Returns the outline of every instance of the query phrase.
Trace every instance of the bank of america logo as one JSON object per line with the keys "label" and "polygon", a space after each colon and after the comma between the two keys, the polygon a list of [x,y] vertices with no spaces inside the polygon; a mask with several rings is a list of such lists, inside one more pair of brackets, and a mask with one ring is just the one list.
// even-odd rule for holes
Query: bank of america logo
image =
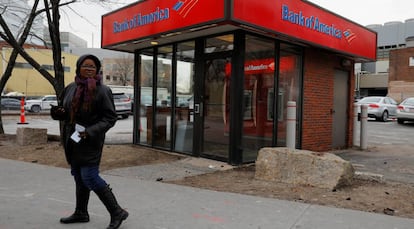
{"label": "bank of america logo", "polygon": [[184,19],[187,15],[198,2],[200,0],[181,0],[174,4],[173,9],[173,10],[177,11],[179,15],[181,15]]}
{"label": "bank of america logo", "polygon": [[350,43],[356,38],[357,38],[356,34],[351,31],[351,29],[348,29],[343,32],[343,33],[348,43]]}

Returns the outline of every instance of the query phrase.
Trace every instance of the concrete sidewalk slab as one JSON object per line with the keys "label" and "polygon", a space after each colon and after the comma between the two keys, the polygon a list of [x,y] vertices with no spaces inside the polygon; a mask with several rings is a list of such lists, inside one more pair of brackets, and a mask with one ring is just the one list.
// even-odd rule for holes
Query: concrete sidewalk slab
{"label": "concrete sidewalk slab", "polygon": [[[121,228],[126,229],[181,229],[185,228],[210,229],[220,228],[233,229],[273,229],[277,228],[328,229],[388,229],[392,228],[405,229],[413,228],[414,220],[378,214],[299,203],[244,195],[211,191],[127,177],[104,175],[105,179],[110,183],[121,205],[130,212],[130,216],[124,223]],[[58,168],[10,160],[0,159],[0,229],[22,229],[99,228],[105,228],[109,222],[109,216],[104,207],[93,193],[91,196],[90,207],[91,222],[85,224],[63,225],[59,223],[59,218],[71,214],[74,208],[74,185],[68,169]]]}
{"label": "concrete sidewalk slab", "polygon": [[234,168],[234,167],[224,162],[216,161],[203,158],[185,157],[185,158],[172,162],[166,163],[152,164],[139,166],[135,166],[115,169],[102,172],[103,174],[117,176],[133,178],[144,180],[155,181],[161,180],[164,181],[178,180],[186,177],[193,176],[220,171],[226,170]]}

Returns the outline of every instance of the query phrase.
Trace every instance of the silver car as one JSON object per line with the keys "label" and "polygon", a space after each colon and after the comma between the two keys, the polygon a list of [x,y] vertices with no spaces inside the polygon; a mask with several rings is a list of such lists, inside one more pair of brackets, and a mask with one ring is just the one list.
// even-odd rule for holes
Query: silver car
{"label": "silver car", "polygon": [[361,109],[360,109],[363,104],[367,105],[368,107],[368,117],[373,118],[377,119],[376,120],[385,122],[388,121],[389,117],[395,117],[397,114],[397,102],[393,99],[389,97],[377,96],[370,96],[362,99],[356,103],[358,107],[358,117],[360,117]]}
{"label": "silver car", "polygon": [[3,111],[6,110],[20,110],[21,108],[21,100],[20,100],[13,98],[2,98],[1,101],[1,108]]}
{"label": "silver car", "polygon": [[397,122],[400,124],[404,124],[405,121],[414,121],[414,97],[409,97],[411,98],[407,98],[402,102],[398,105],[397,116]]}

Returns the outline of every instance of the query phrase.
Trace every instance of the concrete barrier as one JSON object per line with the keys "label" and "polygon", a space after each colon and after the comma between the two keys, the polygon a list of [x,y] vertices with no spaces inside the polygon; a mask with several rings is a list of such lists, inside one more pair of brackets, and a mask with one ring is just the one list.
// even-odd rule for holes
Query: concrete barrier
{"label": "concrete barrier", "polygon": [[46,144],[48,138],[47,133],[47,129],[40,128],[36,128],[20,127],[22,128],[17,128],[16,133],[16,140],[18,145],[22,146],[29,145],[33,145]]}

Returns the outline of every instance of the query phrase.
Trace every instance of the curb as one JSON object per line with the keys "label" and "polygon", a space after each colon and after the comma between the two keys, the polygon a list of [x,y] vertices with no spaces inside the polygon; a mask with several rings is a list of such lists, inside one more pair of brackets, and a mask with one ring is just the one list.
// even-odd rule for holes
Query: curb
{"label": "curb", "polygon": [[381,174],[379,174],[368,172],[355,171],[354,176],[356,178],[362,180],[368,181],[372,181],[380,183],[384,183],[385,181],[384,176]]}

